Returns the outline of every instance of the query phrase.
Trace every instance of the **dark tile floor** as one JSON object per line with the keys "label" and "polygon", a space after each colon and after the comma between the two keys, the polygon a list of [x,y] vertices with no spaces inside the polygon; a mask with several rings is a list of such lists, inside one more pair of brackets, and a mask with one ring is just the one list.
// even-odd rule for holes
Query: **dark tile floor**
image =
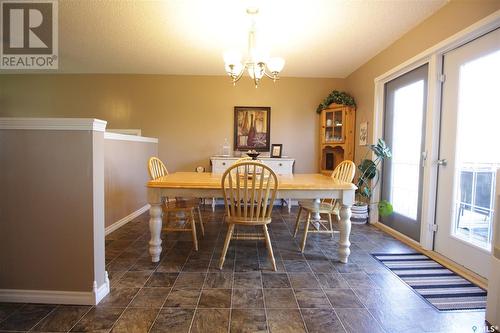
{"label": "dark tile floor", "polygon": [[106,237],[106,262],[112,286],[110,293],[97,307],[29,304],[0,304],[0,331],[67,332],[254,332],[288,333],[299,332],[483,332],[484,311],[440,313],[423,300],[389,271],[371,257],[369,252],[412,252],[410,248],[395,239],[368,225],[352,226],[350,264],[338,263],[337,256],[338,235],[333,238],[318,234],[309,237],[305,254],[299,253],[300,236],[295,241],[291,235],[295,219],[295,211],[290,214],[279,208],[275,209],[270,227],[273,246],[279,272],[271,271],[264,243],[249,241],[232,241],[222,272],[217,266],[226,230],[220,208],[214,214],[208,208],[203,211],[206,234],[200,241],[199,252],[193,251],[189,233],[164,235],[162,261],[152,265],[147,249],[149,237],[147,213]]}

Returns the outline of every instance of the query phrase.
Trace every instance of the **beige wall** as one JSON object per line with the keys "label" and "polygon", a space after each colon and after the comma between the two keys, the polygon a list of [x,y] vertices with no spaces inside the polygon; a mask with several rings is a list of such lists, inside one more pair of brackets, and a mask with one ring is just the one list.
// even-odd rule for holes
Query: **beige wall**
{"label": "beige wall", "polygon": [[114,223],[146,205],[147,201],[146,183],[149,179],[147,168],[147,162],[150,156],[157,156],[158,152],[158,144],[150,142],[140,142],[126,141],[111,139],[104,139],[104,165],[105,207],[105,227],[108,227]]}
{"label": "beige wall", "polygon": [[[99,202],[93,202],[93,176],[94,172],[93,155],[93,140],[102,140],[102,132],[93,137],[92,132],[84,131],[0,130],[0,289],[56,290],[61,291],[80,291],[91,292],[95,279],[99,286],[104,282],[104,273],[99,274],[100,278],[95,278],[95,270],[94,245],[103,247],[104,243],[102,219],[100,227],[92,222],[99,224],[99,219],[94,219],[94,214],[99,215]],[[100,270],[104,269],[104,257],[101,252],[101,259]],[[100,233],[94,235],[95,227],[102,229]]]}
{"label": "beige wall", "polygon": [[[374,79],[407,60],[492,13],[500,8],[500,0],[454,0],[445,6],[383,51],[355,71],[347,77],[348,90],[355,98],[357,105],[356,133],[359,133],[359,122],[368,121],[370,139],[373,132],[372,123],[374,104]],[[356,160],[359,161],[364,155],[366,150],[356,146]]]}
{"label": "beige wall", "polygon": [[317,172],[318,149],[317,144],[318,117],[315,110],[320,101],[333,89],[346,89],[345,80],[329,79],[284,78],[275,84],[266,79],[257,90],[245,76],[234,88],[226,77],[167,76],[157,75],[0,75],[0,116],[43,117],[93,117],[109,121],[107,128],[141,128],[144,136],[160,138],[159,155],[166,163],[169,171],[192,171],[198,164],[209,168],[209,156],[217,154],[226,137],[233,144],[233,106],[271,106],[271,143],[284,143],[284,154],[296,158],[295,172]]}

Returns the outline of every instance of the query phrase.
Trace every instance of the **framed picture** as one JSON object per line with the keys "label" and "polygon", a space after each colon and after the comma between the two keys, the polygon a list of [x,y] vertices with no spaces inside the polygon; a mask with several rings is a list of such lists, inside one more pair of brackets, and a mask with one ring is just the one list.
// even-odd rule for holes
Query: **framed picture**
{"label": "framed picture", "polygon": [[272,146],[270,156],[272,158],[280,158],[282,155],[282,144],[272,144]]}
{"label": "framed picture", "polygon": [[238,151],[256,150],[257,151],[269,151],[270,147],[270,117],[271,107],[257,107],[235,106],[234,109],[234,149]]}
{"label": "framed picture", "polygon": [[360,123],[359,141],[359,145],[361,146],[365,146],[367,145],[368,137],[368,124],[367,122],[364,122]]}

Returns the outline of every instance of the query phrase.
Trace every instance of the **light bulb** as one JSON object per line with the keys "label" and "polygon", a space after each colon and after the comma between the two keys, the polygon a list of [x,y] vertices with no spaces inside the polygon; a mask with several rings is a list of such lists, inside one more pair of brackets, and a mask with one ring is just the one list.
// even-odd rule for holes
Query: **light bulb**
{"label": "light bulb", "polygon": [[[233,76],[238,76],[242,70],[243,69],[243,65],[239,62],[238,63],[232,64],[228,64],[226,62],[225,68],[228,75]],[[231,65],[232,65],[232,69],[231,66]]]}
{"label": "light bulb", "polygon": [[224,53],[223,57],[226,65],[235,65],[239,63],[241,63],[241,53],[235,50],[229,50],[225,52]]}
{"label": "light bulb", "polygon": [[267,64],[267,66],[270,72],[273,73],[277,73],[281,72],[284,67],[285,63],[285,61],[283,58],[277,57],[272,57],[274,58],[270,58]]}

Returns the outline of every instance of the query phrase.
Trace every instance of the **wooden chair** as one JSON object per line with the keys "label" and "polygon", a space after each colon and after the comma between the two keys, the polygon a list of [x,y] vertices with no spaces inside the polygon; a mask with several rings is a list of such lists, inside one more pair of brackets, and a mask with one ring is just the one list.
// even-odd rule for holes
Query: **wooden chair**
{"label": "wooden chair", "polygon": [[[296,237],[300,224],[300,218],[302,211],[306,211],[307,213],[306,225],[304,229],[304,233],[301,246],[301,252],[304,252],[308,233],[329,233],[333,236],[334,233],[332,221],[332,215],[337,216],[337,222],[340,218],[339,213],[339,204],[336,199],[322,199],[320,203],[313,201],[299,201],[299,209],[295,226],[294,237]],[[355,165],[352,161],[346,160],[338,165],[332,173],[331,178],[346,182],[352,182],[355,174]],[[318,221],[319,225],[313,229],[309,229],[311,222],[311,214],[327,214],[328,221],[328,225],[322,220]]]}
{"label": "wooden chair", "polygon": [[[241,162],[234,165],[227,169],[223,175],[221,185],[223,192],[226,214],[225,220],[228,225],[228,229],[225,240],[219,263],[219,268],[222,269],[229,244],[231,239],[242,240],[265,240],[268,253],[270,259],[274,270],[276,271],[276,264],[273,253],[270,237],[268,231],[267,226],[271,221],[271,215],[278,188],[278,182],[276,174],[267,166],[257,162]],[[254,228],[262,227],[262,232],[238,234],[235,230],[236,224],[240,227],[250,226]]]}
{"label": "wooden chair", "polygon": [[248,156],[246,157],[242,157],[236,160],[234,164],[245,162],[251,161],[252,159],[252,158]]}
{"label": "wooden chair", "polygon": [[[172,199],[166,198],[166,199],[162,207],[164,215],[166,218],[165,228],[164,226],[163,231],[184,232],[188,231],[192,232],[194,246],[196,251],[198,250],[197,234],[195,220],[194,216],[196,211],[198,215],[202,235],[204,235],[204,227],[200,209],[200,199],[190,199],[178,198]],[[168,175],[168,171],[162,161],[156,157],[151,157],[148,162],[148,168],[149,174],[152,179],[156,179]],[[187,220],[191,227],[170,227],[171,214],[174,214],[173,221]],[[184,218],[178,218],[179,214]]]}

